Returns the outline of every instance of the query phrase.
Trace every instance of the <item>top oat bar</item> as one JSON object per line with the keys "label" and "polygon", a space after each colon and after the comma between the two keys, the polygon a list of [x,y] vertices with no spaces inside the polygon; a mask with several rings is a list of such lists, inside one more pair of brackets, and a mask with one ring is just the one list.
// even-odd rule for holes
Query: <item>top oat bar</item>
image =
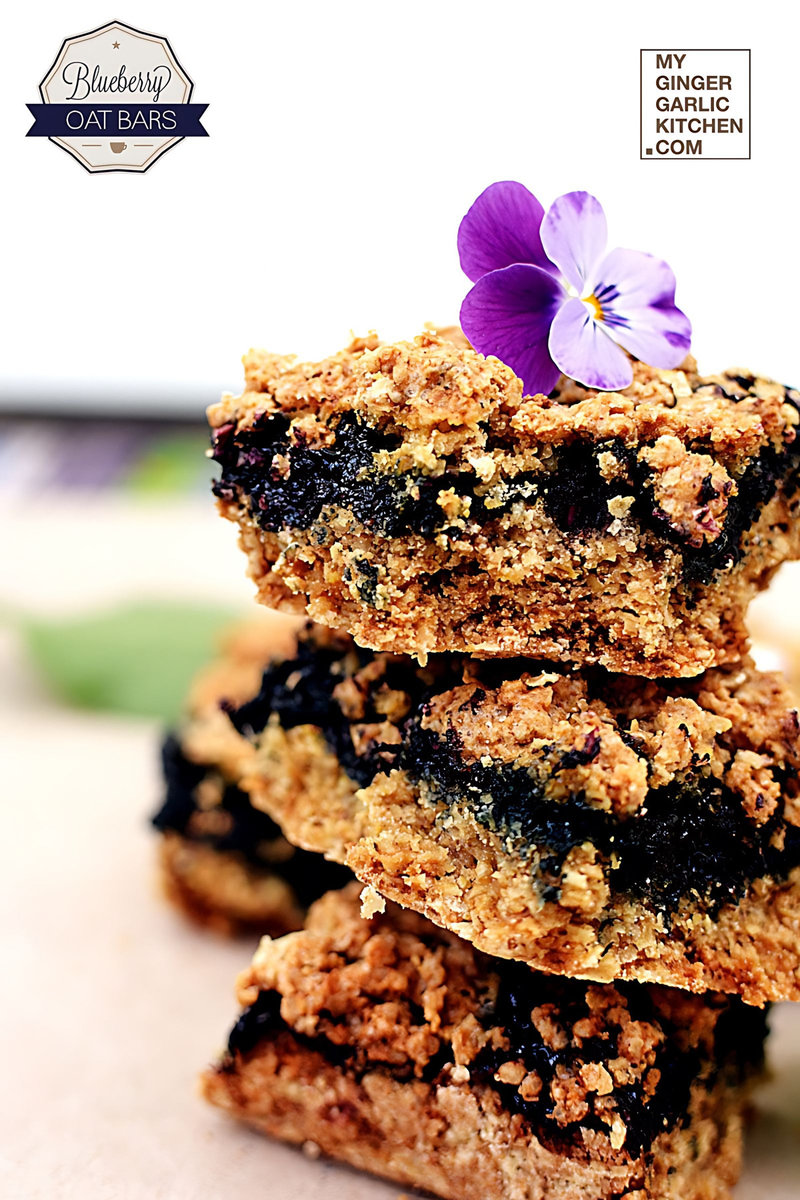
{"label": "top oat bar", "polygon": [[222,514],[237,522],[261,601],[348,631],[364,646],[414,654],[457,650],[480,656],[530,655],[646,676],[687,676],[738,659],[746,649],[745,610],[754,593],[765,586],[779,564],[800,554],[798,477],[800,393],[742,371],[701,378],[691,357],[681,370],[658,370],[636,362],[632,386],[619,393],[596,392],[563,378],[551,396],[524,397],[521,382],[509,368],[472,350],[460,334],[425,333],[410,342],[382,345],[372,336],[317,364],[254,351],[245,356],[245,393],[226,397],[208,412],[221,476],[214,486]]}

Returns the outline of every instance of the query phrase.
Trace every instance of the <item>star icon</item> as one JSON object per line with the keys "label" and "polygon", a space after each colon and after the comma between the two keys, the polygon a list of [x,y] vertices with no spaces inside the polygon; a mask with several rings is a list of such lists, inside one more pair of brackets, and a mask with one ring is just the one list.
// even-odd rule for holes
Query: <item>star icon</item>
{"label": "star icon", "polygon": [[120,43],[116,40],[112,45],[112,47],[116,49],[120,48]]}

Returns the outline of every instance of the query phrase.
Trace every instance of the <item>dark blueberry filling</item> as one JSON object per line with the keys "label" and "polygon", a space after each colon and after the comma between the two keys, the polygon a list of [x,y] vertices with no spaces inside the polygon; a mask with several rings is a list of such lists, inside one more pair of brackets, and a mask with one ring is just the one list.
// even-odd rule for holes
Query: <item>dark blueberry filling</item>
{"label": "dark blueberry filling", "polygon": [[173,734],[168,734],[161,747],[161,764],[165,787],[164,799],[161,808],[152,818],[152,825],[161,832],[172,831],[184,833],[196,808],[195,789],[206,777],[208,768],[204,765],[193,763],[184,756],[179,741]]}
{"label": "dark blueberry filling", "polygon": [[[567,1031],[591,1013],[586,1002],[586,984],[572,979],[542,976],[520,963],[506,962],[498,965],[500,984],[490,1022],[503,1027],[510,1049],[501,1051],[484,1048],[472,1070],[499,1091],[506,1105],[522,1115],[540,1135],[551,1123],[555,1103],[549,1089],[559,1072],[572,1072],[585,1062],[604,1063],[618,1055],[609,1033],[555,1050],[546,1045],[530,1018],[533,1007],[554,1003],[558,1024]],[[668,1036],[657,1052],[654,1067],[661,1073],[653,1094],[648,1099],[644,1078],[613,1090],[614,1105],[628,1128],[624,1148],[633,1157],[647,1149],[659,1134],[677,1125],[687,1113],[692,1085],[702,1066],[698,1053],[681,1051],[670,1025],[654,1005],[648,989],[637,984],[614,984],[625,1000],[632,1019],[660,1026]],[[715,1052],[724,1069],[734,1071],[737,1080],[761,1063],[766,1032],[766,1011],[749,1007],[732,997],[726,1011],[721,1014],[717,1027]],[[518,1060],[541,1078],[543,1086],[536,1100],[524,1100],[514,1086],[497,1082],[493,1076],[502,1062]],[[557,1129],[558,1140],[571,1137],[579,1141],[581,1127],[607,1132],[609,1127],[591,1112],[578,1123]]]}
{"label": "dark blueberry filling", "polygon": [[261,846],[282,837],[280,828],[268,815],[253,807],[246,793],[233,785],[225,786],[219,807],[231,818],[225,833],[197,835],[190,827],[192,818],[197,810],[196,789],[208,775],[209,767],[191,762],[184,756],[178,739],[172,734],[165,739],[162,749],[162,766],[166,786],[163,806],[152,819],[153,826],[161,832],[173,831],[193,840],[200,840],[221,852],[234,852],[240,854],[255,866],[268,870],[289,884],[303,907],[307,906],[329,889],[343,886],[352,876],[345,868],[327,861],[320,855],[296,849],[286,858],[270,859],[261,853]]}
{"label": "dark blueberry filling", "polygon": [[[379,571],[377,567],[366,559],[355,560],[354,566],[357,576],[356,586],[361,600],[364,604],[375,607],[377,600],[377,590],[379,579]],[[345,569],[345,576],[347,579],[349,569]]]}
{"label": "dark blueberry filling", "polygon": [[[227,1045],[228,1056],[245,1055],[251,1052],[263,1041],[290,1028],[280,1014],[281,994],[273,989],[259,993],[254,1003],[241,1013],[230,1034]],[[308,1037],[291,1030],[292,1039],[323,1054],[333,1065],[343,1065],[353,1052],[349,1047],[336,1045],[324,1036]]]}
{"label": "dark blueberry filling", "polygon": [[472,478],[449,473],[439,478],[405,475],[388,475],[374,470],[374,455],[380,450],[390,450],[399,446],[399,440],[377,431],[348,413],[336,424],[333,448],[314,448],[288,439],[289,423],[283,416],[273,417],[235,436],[231,427],[224,427],[215,433],[213,456],[222,466],[221,479],[213,485],[215,494],[227,501],[245,494],[260,526],[269,532],[287,528],[309,529],[319,520],[325,508],[332,505],[350,510],[366,526],[390,537],[413,530],[429,535],[447,524],[436,498],[449,487],[469,489]]}
{"label": "dark blueberry filling", "polygon": [[[272,714],[276,714],[284,729],[309,724],[320,729],[345,772],[360,786],[368,785],[379,772],[390,769],[398,750],[397,746],[375,746],[362,755],[356,753],[352,738],[352,726],[333,696],[334,689],[345,677],[341,670],[343,652],[335,647],[317,647],[310,641],[300,640],[296,658],[273,663],[264,673],[259,692],[255,698],[228,714],[238,732],[251,735],[264,729]],[[381,682],[391,689],[405,691],[413,708],[419,704],[428,686],[411,660],[389,660]],[[365,666],[374,656],[372,652],[353,646],[347,653],[357,655],[359,667]],[[369,723],[381,720],[370,697],[364,720]]]}
{"label": "dark blueberry filling", "polygon": [[[188,836],[191,819],[197,810],[196,789],[209,774],[208,766],[190,761],[184,755],[178,738],[170,733],[163,743],[161,756],[163,774],[166,786],[164,803],[151,822],[161,833],[169,830]],[[250,856],[255,854],[258,843],[273,840],[280,836],[281,830],[270,817],[252,806],[247,795],[234,785],[227,785],[224,790],[220,807],[231,816],[228,831],[211,839],[216,849],[244,852]]]}
{"label": "dark blueberry filling", "polygon": [[[558,447],[555,451],[555,467],[546,474],[546,482],[539,488],[546,512],[564,534],[579,534],[605,531],[613,520],[607,504],[613,497],[635,495],[637,482],[640,488],[644,486],[644,478],[636,479],[636,457],[627,450],[622,442],[615,440],[591,445],[578,441]],[[610,481],[605,479],[600,470],[598,455],[604,452],[611,453],[620,465],[621,477]]]}
{"label": "dark blueberry filling", "polygon": [[[751,375],[748,376],[726,373],[726,378],[738,385],[742,389],[744,393],[748,393],[752,387],[755,381],[755,377]],[[740,399],[744,397],[737,397]]]}
{"label": "dark blueberry filling", "polygon": [[[633,497],[631,515],[641,527],[681,550],[683,580],[688,585],[708,585],[718,572],[730,569],[741,560],[743,537],[782,482],[788,496],[796,493],[799,483],[800,441],[779,452],[769,445],[751,463],[738,481],[736,494],[729,499],[722,532],[714,541],[698,547],[689,543],[686,536],[672,526],[668,518],[653,501],[651,472],[621,441],[614,441],[590,447],[577,443],[560,448],[557,454],[557,464],[542,495],[546,511],[564,533],[605,530],[612,520],[607,503],[615,497]],[[620,477],[612,481],[605,480],[601,474],[597,456],[603,452],[612,454],[620,466]],[[700,492],[700,503],[707,503],[715,493],[708,480]]]}
{"label": "dark blueberry filling", "polygon": [[734,996],[729,996],[726,1008],[720,1015],[715,1028],[714,1043],[714,1054],[718,1061],[734,1065],[741,1078],[764,1067],[764,1046],[769,1030],[769,1018],[772,1006],[768,1003],[762,1008],[747,1004]]}
{"label": "dark blueberry filling", "polygon": [[[230,1033],[227,1045],[228,1056],[245,1055],[251,1052],[263,1041],[284,1031],[290,1031],[293,1039],[302,1045],[319,1053],[334,1065],[342,1066],[355,1057],[355,1048],[346,1044],[340,1044],[323,1035],[308,1036],[291,1029],[283,1019],[280,1012],[281,994],[273,990],[260,992],[254,1003],[243,1011]],[[428,1083],[440,1075],[445,1065],[452,1061],[452,1048],[447,1043],[442,1043],[438,1052],[433,1055],[418,1078]],[[413,1077],[413,1068],[410,1064],[389,1068],[384,1064],[383,1069],[399,1080]],[[424,1015],[421,1009],[415,1012],[416,1005],[411,1004],[412,1015],[420,1024],[424,1024]],[[354,1069],[354,1074],[363,1073]]]}
{"label": "dark blueberry filling", "polygon": [[272,532],[287,528],[309,529],[323,517],[323,509],[332,505],[350,510],[365,527],[390,537],[414,532],[428,536],[448,530],[448,520],[438,500],[442,493],[452,489],[457,496],[470,499],[470,519],[482,523],[502,514],[518,501],[531,499],[541,491],[555,520],[565,532],[600,527],[611,519],[603,503],[598,512],[598,487],[610,496],[616,493],[601,479],[595,458],[588,447],[569,448],[563,454],[564,464],[546,475],[525,473],[507,481],[490,496],[476,496],[477,477],[467,472],[446,471],[436,478],[420,474],[388,474],[375,470],[374,457],[378,451],[396,449],[400,439],[373,429],[348,412],[336,425],[333,448],[314,448],[289,440],[289,423],[284,416],[275,416],[235,435],[232,425],[215,431],[213,457],[222,467],[221,478],[213,484],[214,494],[227,501],[246,495],[260,527]]}
{"label": "dark blueberry filling", "polygon": [[[782,482],[790,495],[798,488],[798,443],[779,451],[770,445],[748,466],[728,507],[723,531],[713,542],[693,547],[653,501],[650,471],[620,439],[590,443],[577,440],[554,448],[552,468],[534,473],[523,473],[484,494],[475,494],[479,481],[472,473],[448,470],[436,477],[407,473],[389,474],[375,469],[375,453],[398,448],[399,439],[363,423],[352,413],[346,413],[336,425],[333,447],[314,448],[289,436],[289,421],[282,415],[263,418],[253,427],[237,433],[231,424],[215,430],[213,454],[223,471],[213,486],[215,494],[228,502],[245,496],[260,526],[269,531],[317,528],[318,536],[325,541],[325,509],[332,506],[349,510],[365,527],[389,538],[414,532],[429,537],[452,529],[439,500],[446,489],[470,501],[469,521],[484,525],[516,504],[540,498],[548,514],[565,537],[606,530],[613,519],[607,505],[614,497],[633,497],[631,516],[659,539],[682,549],[684,581],[690,586],[707,585],[717,572],[729,569],[741,559],[743,535]],[[375,603],[378,569],[366,562],[358,565],[357,587],[365,604]],[[614,478],[606,479],[600,467],[600,454],[612,455],[619,464]],[[701,504],[711,498],[707,484]]]}
{"label": "dark blueberry filling", "polygon": [[[582,1128],[608,1133],[608,1125],[591,1111],[579,1121],[564,1125],[556,1122],[550,1086],[559,1075],[576,1072],[585,1062],[606,1063],[618,1055],[612,1028],[595,1038],[572,1041],[557,1051],[546,1044],[530,1018],[533,1007],[555,1004],[557,1022],[566,1031],[591,1014],[586,999],[586,984],[565,978],[542,976],[519,963],[498,962],[493,965],[499,979],[497,995],[489,1010],[480,1014],[484,1027],[502,1027],[509,1049],[497,1051],[487,1044],[470,1067],[473,1079],[496,1090],[507,1109],[520,1114],[543,1143],[556,1147],[581,1143]],[[679,1050],[677,1033],[655,1006],[647,988],[636,984],[615,984],[634,1020],[652,1023],[667,1035],[652,1064],[661,1076],[650,1096],[645,1089],[645,1074],[640,1080],[614,1089],[614,1106],[627,1127],[624,1149],[632,1158],[647,1150],[658,1135],[680,1123],[687,1114],[692,1083],[701,1073],[705,1084],[713,1087],[717,1070],[704,1071],[699,1052]],[[243,1011],[230,1033],[223,1069],[232,1067],[236,1055],[249,1055],[259,1044],[288,1030],[295,1041],[323,1055],[332,1064],[346,1067],[355,1054],[354,1048],[336,1044],[325,1036],[309,1037],[289,1029],[280,1014],[281,996],[276,990],[261,991],[253,1004]],[[762,1064],[767,1011],[749,1007],[733,996],[719,1017],[715,1033],[715,1063],[735,1085]],[[516,1088],[493,1078],[501,1063],[517,1060],[540,1077],[543,1086],[536,1100],[523,1100]],[[452,1059],[452,1047],[444,1042],[423,1071],[423,1080],[433,1082]],[[370,1066],[404,1080],[412,1076],[411,1063],[404,1067]]]}
{"label": "dark blueberry filling", "polygon": [[779,452],[770,446],[763,450],[759,457],[752,462],[738,482],[737,493],[729,499],[725,521],[721,534],[712,542],[701,548],[686,546],[683,552],[683,576],[689,584],[708,585],[716,572],[729,569],[741,561],[743,535],[757,519],[762,509],[773,496],[782,480],[788,497],[794,495],[798,487],[798,456],[800,448],[796,442],[790,449]]}
{"label": "dark blueberry filling", "polygon": [[237,1053],[243,1055],[250,1053],[260,1042],[276,1032],[288,1028],[280,1015],[281,997],[280,993],[274,990],[266,990],[259,993],[254,1003],[243,1010],[231,1031],[227,1045],[228,1052],[232,1055]]}
{"label": "dark blueberry filling", "polygon": [[[435,798],[449,805],[468,803],[478,820],[496,831],[521,854],[531,857],[543,899],[558,900],[563,863],[570,850],[589,841],[601,855],[609,886],[616,895],[633,895],[663,914],[667,922],[685,897],[692,897],[711,913],[743,896],[754,879],[768,874],[782,879],[800,862],[800,829],[785,825],[782,851],[770,844],[782,822],[782,805],[769,821],[756,828],[745,816],[740,797],[701,769],[650,793],[642,811],[622,821],[592,805],[581,794],[556,802],[546,796],[543,784],[524,769],[497,761],[489,764],[464,760],[458,739],[452,731],[444,738],[420,726],[418,715],[428,697],[431,682],[408,660],[389,660],[383,681],[409,695],[411,713],[399,745],[376,745],[360,756],[354,749],[350,724],[332,694],[343,675],[342,650],[301,641],[296,658],[274,664],[265,672],[258,696],[229,715],[237,729],[248,736],[263,730],[273,712],[285,728],[306,724],[318,727],[348,776],[359,786],[367,786],[378,774],[401,766],[415,781],[428,783]],[[601,750],[597,734],[563,755],[553,773],[591,762]],[[498,660],[481,665],[487,687],[520,672],[520,660]],[[438,691],[458,683],[458,660],[439,656],[433,659]],[[371,652],[353,647],[361,667],[371,660]],[[638,739],[621,729],[621,737],[638,753]],[[380,720],[369,699],[365,721]],[[478,687],[469,701],[475,709],[484,694]]]}
{"label": "dark blueberry filling", "polygon": [[[416,724],[409,727],[399,762],[414,779],[428,783],[436,799],[450,805],[467,802],[478,820],[497,832],[520,852],[535,852],[534,869],[545,900],[557,899],[563,862],[571,849],[588,841],[600,852],[611,892],[635,896],[669,918],[685,897],[695,898],[712,914],[726,903],[740,899],[754,879],[769,874],[784,878],[800,861],[800,832],[789,827],[782,851],[769,844],[782,822],[782,807],[763,826],[755,827],[744,813],[740,798],[712,776],[696,773],[651,792],[641,812],[622,821],[591,805],[580,794],[558,802],[547,798],[542,785],[526,769],[495,761],[488,765],[463,760],[457,737],[451,732],[444,739]],[[569,768],[599,751],[595,742],[564,759],[555,770]]]}
{"label": "dark blueberry filling", "polygon": [[[521,1114],[536,1131],[548,1129],[556,1105],[549,1088],[560,1072],[574,1073],[585,1062],[605,1063],[618,1053],[608,1034],[555,1050],[547,1046],[531,1020],[532,1008],[549,1003],[556,1005],[558,1024],[566,1030],[591,1015],[586,1000],[586,983],[567,979],[552,980],[536,974],[522,964],[507,963],[500,970],[500,986],[492,1021],[503,1027],[510,1044],[507,1051],[484,1050],[475,1065],[476,1073],[500,1092],[507,1107]],[[633,1158],[649,1147],[659,1134],[675,1126],[687,1113],[692,1082],[697,1078],[701,1064],[697,1052],[680,1052],[669,1036],[657,1052],[654,1066],[662,1076],[649,1100],[644,1090],[644,1078],[613,1090],[614,1105],[627,1127],[624,1148]],[[542,1089],[536,1100],[524,1100],[514,1086],[496,1082],[493,1076],[502,1062],[520,1060],[529,1071],[535,1071],[542,1081]],[[652,1004],[647,990],[636,985],[614,985],[629,1002],[634,1019],[664,1027],[665,1023]],[[553,1127],[560,1138],[580,1138],[581,1127],[608,1133],[608,1126],[591,1111],[576,1124]]]}

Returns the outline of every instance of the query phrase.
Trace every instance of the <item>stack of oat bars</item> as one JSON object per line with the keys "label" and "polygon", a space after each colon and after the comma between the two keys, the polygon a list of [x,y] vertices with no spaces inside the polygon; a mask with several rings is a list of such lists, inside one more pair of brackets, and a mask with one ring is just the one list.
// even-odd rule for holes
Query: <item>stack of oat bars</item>
{"label": "stack of oat bars", "polygon": [[767,379],[733,371],[702,379],[690,358],[676,371],[634,363],[634,383],[618,393],[597,392],[563,378],[550,395],[524,396],[521,380],[496,358],[478,355],[458,331],[429,331],[407,344],[361,340],[319,364],[253,352],[245,358],[246,390],[211,409],[219,510],[237,525],[260,601],[314,622],[237,634],[220,663],[198,683],[184,727],[166,746],[167,802],[157,819],[169,892],[192,915],[228,930],[244,926],[274,935],[306,925],[287,937],[265,937],[237,986],[241,1010],[221,1060],[202,1077],[207,1099],[260,1130],[449,1200],[571,1200],[727,1198],[739,1172],[743,1116],[762,1067],[768,1003],[800,999],[800,754],[796,705],[780,676],[759,671],[747,654],[745,607],[782,561],[800,555],[798,394]]}

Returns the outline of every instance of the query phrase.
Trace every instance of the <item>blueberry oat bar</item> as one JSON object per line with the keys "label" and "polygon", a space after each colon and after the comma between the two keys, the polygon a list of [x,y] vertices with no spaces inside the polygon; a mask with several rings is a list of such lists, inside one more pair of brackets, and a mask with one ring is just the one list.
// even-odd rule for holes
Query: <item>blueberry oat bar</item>
{"label": "blueberry oat bar", "polygon": [[194,922],[227,934],[250,931],[277,935],[301,927],[307,905],[330,887],[339,886],[352,876],[343,868],[289,844],[274,821],[262,811],[257,810],[236,783],[254,749],[231,725],[223,706],[243,703],[256,692],[266,663],[291,645],[291,630],[281,620],[243,624],[229,634],[223,655],[204,670],[193,683],[182,727],[166,737],[162,749],[164,788],[163,803],[151,822],[161,834],[159,853],[163,888],[170,901]]}
{"label": "blueberry oat bar", "polygon": [[464,937],[488,954],[521,960],[541,970],[603,981],[627,979],[736,993],[751,1003],[800,998],[800,749],[797,710],[781,676],[757,671],[749,660],[687,680],[651,681],[609,674],[599,667],[577,673],[528,659],[475,660],[459,655],[431,656],[424,668],[413,658],[360,649],[349,637],[311,626],[300,635],[294,656],[272,662],[255,697],[228,715],[253,748],[238,785],[281,826],[291,842],[346,864],[363,883]]}
{"label": "blueberry oat bar", "polygon": [[702,378],[689,357],[681,370],[658,370],[637,362],[632,385],[619,393],[597,392],[562,378],[551,395],[525,397],[520,379],[497,359],[476,354],[460,336],[427,332],[409,343],[382,345],[370,337],[317,364],[254,351],[245,356],[245,391],[210,408],[214,456],[222,469],[215,488],[221,514],[236,522],[261,601],[347,630],[364,646],[424,656],[427,652],[462,651],[482,656],[530,655],[646,676],[688,676],[741,657],[746,647],[744,609],[781,563],[800,554],[797,429],[800,394],[762,377],[736,371]]}
{"label": "blueberry oat bar", "polygon": [[359,918],[357,884],[315,903],[304,931],[274,942],[266,938],[237,984],[241,1011],[221,1061],[203,1075],[202,1089],[211,1102],[267,1134],[295,1143],[311,1142],[325,1154],[391,1179],[454,1200],[607,1200],[725,1200],[738,1176],[741,1150],[742,1112],[762,1061],[765,1013],[717,993],[702,997],[647,984],[598,985],[537,974],[518,964],[492,960],[419,916],[394,907],[366,922]]}

